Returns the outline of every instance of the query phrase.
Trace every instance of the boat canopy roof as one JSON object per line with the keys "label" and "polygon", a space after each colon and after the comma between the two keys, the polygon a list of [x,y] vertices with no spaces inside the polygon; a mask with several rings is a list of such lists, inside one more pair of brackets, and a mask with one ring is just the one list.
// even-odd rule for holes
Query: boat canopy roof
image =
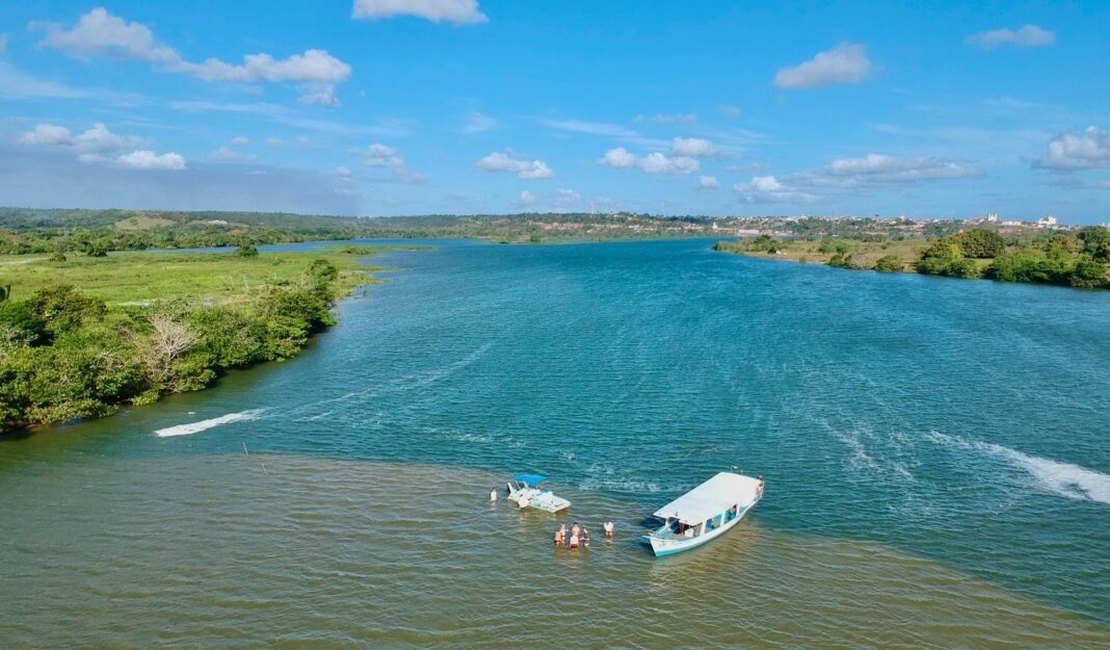
{"label": "boat canopy roof", "polygon": [[536,474],[522,473],[515,476],[514,480],[528,484],[533,486],[547,479],[546,477]]}
{"label": "boat canopy roof", "polygon": [[654,516],[662,519],[673,518],[689,525],[695,525],[724,512],[733,505],[748,506],[756,500],[757,490],[759,481],[755,478],[728,472],[720,472],[695,488],[664,506],[655,512]]}

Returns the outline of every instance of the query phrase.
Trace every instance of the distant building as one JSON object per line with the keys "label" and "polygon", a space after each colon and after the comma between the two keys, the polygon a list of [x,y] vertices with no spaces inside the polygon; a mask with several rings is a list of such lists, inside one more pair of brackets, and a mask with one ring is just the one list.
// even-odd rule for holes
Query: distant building
{"label": "distant building", "polygon": [[1036,223],[1037,227],[1041,228],[1045,228],[1055,226],[1058,224],[1058,220],[1053,215],[1048,215],[1048,216],[1038,220]]}

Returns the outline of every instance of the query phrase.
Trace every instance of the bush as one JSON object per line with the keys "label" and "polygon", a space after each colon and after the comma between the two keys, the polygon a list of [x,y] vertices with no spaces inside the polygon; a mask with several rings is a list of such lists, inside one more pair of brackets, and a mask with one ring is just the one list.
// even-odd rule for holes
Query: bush
{"label": "bush", "polygon": [[903,271],[905,265],[902,259],[896,255],[886,255],[879,259],[874,266],[875,271],[887,273],[895,273]]}
{"label": "bush", "polygon": [[1001,235],[993,231],[984,229],[976,229],[960,233],[954,238],[965,257],[980,259],[994,258],[1005,250],[1005,242]]}
{"label": "bush", "polygon": [[1084,260],[1077,263],[1069,279],[1069,284],[1074,287],[1085,288],[1100,288],[1110,285],[1110,277],[1108,277],[1107,267],[1100,262],[1092,260]]}
{"label": "bush", "polygon": [[834,253],[834,254],[827,264],[832,267],[841,268],[852,270],[860,270],[862,267],[855,260],[853,254],[845,250]]}
{"label": "bush", "polygon": [[259,255],[257,248],[250,244],[245,243],[239,245],[235,254],[241,257],[256,257]]}

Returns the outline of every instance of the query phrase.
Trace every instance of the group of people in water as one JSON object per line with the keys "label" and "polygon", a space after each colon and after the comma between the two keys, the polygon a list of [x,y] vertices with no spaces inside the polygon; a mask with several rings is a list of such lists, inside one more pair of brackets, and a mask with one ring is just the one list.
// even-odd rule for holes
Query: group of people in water
{"label": "group of people in water", "polygon": [[[557,547],[565,546],[570,549],[577,549],[580,547],[589,548],[590,537],[588,529],[576,522],[575,521],[569,531],[569,537],[567,527],[564,521],[554,533],[554,545]],[[613,538],[614,524],[610,521],[603,524],[604,533],[606,538]]]}

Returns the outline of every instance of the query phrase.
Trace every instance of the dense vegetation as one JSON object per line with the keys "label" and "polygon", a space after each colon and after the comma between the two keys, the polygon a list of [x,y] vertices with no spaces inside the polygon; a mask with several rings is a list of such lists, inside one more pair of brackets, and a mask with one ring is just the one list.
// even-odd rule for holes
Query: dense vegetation
{"label": "dense vegetation", "polygon": [[921,273],[966,278],[984,277],[1001,281],[1065,285],[1082,288],[1110,288],[1110,229],[1102,226],[1089,226],[1074,234],[1058,232],[1047,237],[1007,245],[999,235],[987,231],[975,230],[936,240],[922,253],[916,269]]}
{"label": "dense vegetation", "polygon": [[857,234],[849,238],[783,239],[761,235],[748,240],[722,241],[714,245],[714,250],[762,256],[782,256],[804,262],[813,259],[835,267],[858,270],[871,269],[882,272],[914,271],[925,274],[964,278],[986,278],[1000,281],[1065,285],[1079,288],[1110,289],[1110,229],[1103,226],[1091,226],[1074,231],[1059,230],[1026,232],[1006,237],[993,230],[981,228],[952,232],[934,239],[903,237],[892,239]]}
{"label": "dense vegetation", "polygon": [[[54,268],[49,277],[36,272],[32,264],[5,269],[6,280],[15,279],[14,288],[5,286],[0,298],[0,432],[9,433],[28,425],[103,416],[124,406],[153,402],[164,394],[196,390],[209,386],[224,370],[295,356],[312,334],[334,323],[330,303],[367,278],[354,270],[355,262],[336,253],[314,258],[296,254],[242,256],[234,253],[225,255],[164,256],[154,255],[111,256],[101,261],[37,264]],[[86,292],[70,284],[42,284],[44,279],[90,278]],[[192,279],[218,276],[233,271],[225,286],[190,283]],[[134,277],[143,278],[158,273],[149,286],[132,286]],[[164,296],[163,300],[125,300],[150,294]],[[180,272],[194,266],[194,273]]]}
{"label": "dense vegetation", "polygon": [[38,210],[0,207],[0,254],[90,255],[99,257],[112,251],[216,247],[367,238],[479,238],[504,242],[539,242],[550,238],[585,240],[687,236],[705,234],[710,227],[708,220],[689,217],[662,218],[630,214],[605,214],[433,215],[414,217],[363,218],[265,213],[95,210]]}

